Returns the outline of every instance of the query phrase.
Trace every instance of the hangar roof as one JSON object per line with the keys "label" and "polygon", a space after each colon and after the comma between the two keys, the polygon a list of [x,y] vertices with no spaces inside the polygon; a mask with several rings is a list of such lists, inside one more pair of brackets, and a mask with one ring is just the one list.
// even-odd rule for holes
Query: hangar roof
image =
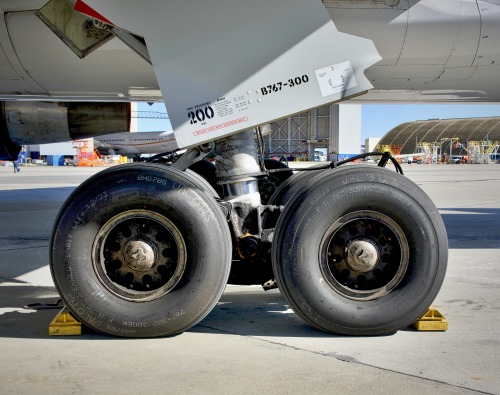
{"label": "hangar roof", "polygon": [[[459,138],[458,144],[455,140],[454,145],[462,145],[467,146],[467,142],[472,141],[489,141],[496,142],[500,141],[500,117],[490,117],[486,118],[466,118],[444,119],[432,119],[402,123],[391,130],[382,138],[377,147],[385,145],[401,147],[401,154],[409,154],[414,153],[417,145],[421,143],[443,144],[442,148],[444,152],[449,150],[450,139]],[[459,148],[453,148],[453,155],[465,154]]]}

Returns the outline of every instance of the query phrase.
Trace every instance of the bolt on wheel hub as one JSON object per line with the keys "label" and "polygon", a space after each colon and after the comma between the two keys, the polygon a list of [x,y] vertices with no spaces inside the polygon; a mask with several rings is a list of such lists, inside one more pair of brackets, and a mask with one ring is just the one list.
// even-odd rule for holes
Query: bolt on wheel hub
{"label": "bolt on wheel hub", "polygon": [[347,263],[352,269],[362,273],[366,273],[372,271],[376,266],[379,259],[379,255],[377,247],[373,243],[368,240],[361,239],[350,242],[346,248],[347,257],[346,258]]}
{"label": "bolt on wheel hub", "polygon": [[146,271],[152,268],[154,264],[155,260],[155,253],[153,249],[147,242],[139,240],[130,240],[125,246],[124,256],[127,266],[134,270],[139,271]]}

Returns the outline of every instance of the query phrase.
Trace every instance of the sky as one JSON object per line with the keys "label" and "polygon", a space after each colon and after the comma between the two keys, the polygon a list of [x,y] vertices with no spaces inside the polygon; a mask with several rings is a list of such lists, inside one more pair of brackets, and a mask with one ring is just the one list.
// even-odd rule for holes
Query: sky
{"label": "sky", "polygon": [[[138,118],[138,131],[142,132],[157,131],[168,131],[173,129],[168,119],[158,119]],[[166,109],[164,103],[155,103],[151,105],[150,104],[143,102],[138,103],[137,111],[142,112],[157,112],[166,113]]]}
{"label": "sky", "polygon": [[[382,137],[393,128],[401,123],[418,120],[459,118],[486,117],[500,116],[500,104],[363,104],[361,110],[362,124],[362,140],[359,144],[364,144],[365,139],[369,137]],[[155,120],[144,118],[139,119],[139,131],[163,131],[172,129],[169,120]],[[147,103],[140,103],[137,111],[149,111],[166,112],[165,107],[163,103],[157,103],[150,107]]]}

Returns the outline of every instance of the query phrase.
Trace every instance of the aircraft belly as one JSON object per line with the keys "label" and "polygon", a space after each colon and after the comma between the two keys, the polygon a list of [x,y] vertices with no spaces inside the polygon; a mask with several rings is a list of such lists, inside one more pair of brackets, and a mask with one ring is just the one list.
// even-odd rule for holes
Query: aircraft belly
{"label": "aircraft belly", "polygon": [[481,36],[477,52],[474,61],[474,65],[488,66],[495,65],[499,68],[500,60],[500,47],[499,49],[500,25],[498,22],[500,18],[500,1],[496,0],[488,2],[484,1],[479,1],[479,8],[481,15]]}
{"label": "aircraft belly", "polygon": [[154,72],[151,66],[117,39],[113,39],[84,59],[80,59],[36,16],[34,11],[7,13],[0,21],[0,45],[5,50],[0,52],[0,95],[4,100],[22,94],[24,99],[49,97],[53,100],[83,100],[118,101],[122,100],[151,101],[161,100],[161,96]]}
{"label": "aircraft belly", "polygon": [[[325,2],[326,6],[329,13],[339,31],[358,36],[372,39],[379,53],[383,59],[378,62],[377,65],[395,65],[399,59],[403,46],[407,29],[406,17],[404,18],[407,9],[397,7],[393,8],[363,8],[356,7],[357,2],[352,2],[348,7],[344,1],[340,5],[330,2]],[[374,7],[378,4],[374,2],[372,2]]]}
{"label": "aircraft belly", "polygon": [[290,0],[284,8],[282,0],[257,0],[250,2],[243,0],[197,0],[189,3],[157,0],[135,1],[111,0],[107,1],[92,0],[84,2],[113,24],[145,37],[148,48],[179,147],[196,145],[312,108],[338,101],[370,89],[371,85],[362,72],[380,59],[371,41],[338,32],[321,2],[305,2],[301,0]]}
{"label": "aircraft belly", "polygon": [[46,93],[43,88],[38,85],[25,70],[20,63],[15,50],[12,45],[9,32],[7,28],[6,17],[0,19],[0,93],[23,94],[29,94],[31,93],[42,94]]}
{"label": "aircraft belly", "polygon": [[340,31],[371,38],[384,59],[366,70],[366,75],[375,87],[369,94],[353,100],[360,101],[390,101],[437,102],[442,101],[457,102],[500,101],[500,90],[498,84],[491,84],[498,79],[498,64],[500,64],[500,48],[498,44],[500,37],[500,2],[496,0],[473,2],[458,2],[454,0],[409,0],[401,1],[394,7],[389,6],[387,2],[351,2],[328,0],[324,3]]}
{"label": "aircraft belly", "polygon": [[13,12],[26,11],[38,9],[44,5],[48,0],[0,0],[0,11],[9,12]]}

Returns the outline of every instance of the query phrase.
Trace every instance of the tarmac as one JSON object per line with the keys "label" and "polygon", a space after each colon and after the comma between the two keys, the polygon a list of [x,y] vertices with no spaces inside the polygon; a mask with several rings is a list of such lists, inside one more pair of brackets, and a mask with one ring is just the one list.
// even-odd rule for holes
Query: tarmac
{"label": "tarmac", "polygon": [[372,337],[336,336],[320,332],[303,323],[290,309],[278,290],[265,292],[260,287],[228,286],[217,306],[200,324],[179,336],[150,339],[122,339],[87,331],[82,336],[48,336],[48,328],[58,309],[25,309],[26,304],[53,303],[59,299],[50,275],[48,253],[52,224],[62,203],[77,185],[101,169],[64,167],[22,167],[20,173],[14,175],[12,167],[0,167],[0,394],[129,394],[133,393],[198,394],[304,394],[361,394],[460,394],[477,393],[500,394],[500,165],[403,165],[405,174],[424,189],[439,208],[447,228],[450,248],[447,277],[434,305],[448,319],[449,329],[443,332],[421,332],[409,327],[390,336]]}

